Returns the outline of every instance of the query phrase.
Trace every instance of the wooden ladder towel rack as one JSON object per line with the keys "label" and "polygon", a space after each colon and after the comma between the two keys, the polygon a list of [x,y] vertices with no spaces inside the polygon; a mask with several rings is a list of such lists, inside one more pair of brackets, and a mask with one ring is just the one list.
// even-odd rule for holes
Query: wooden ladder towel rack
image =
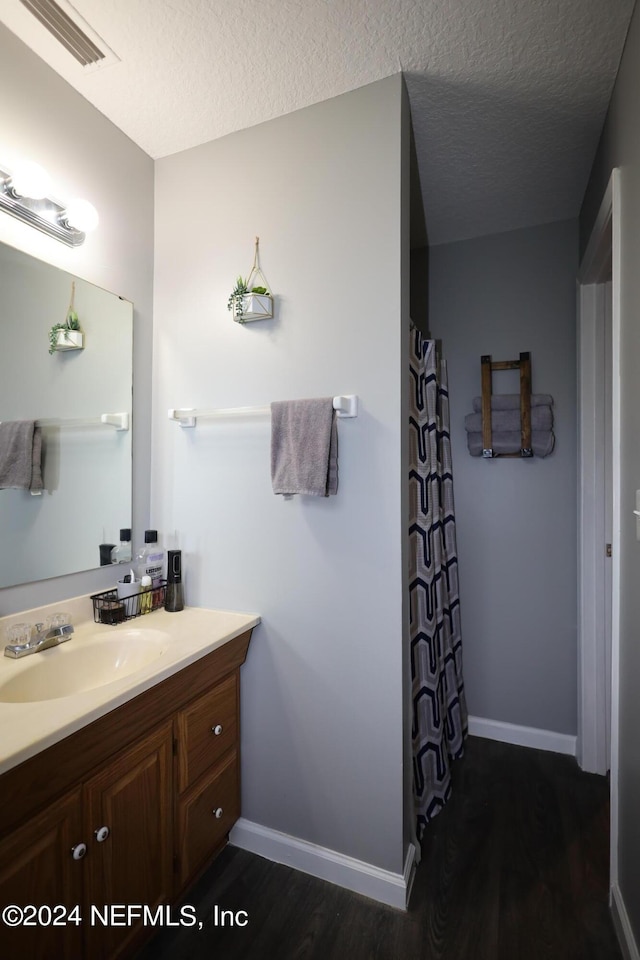
{"label": "wooden ladder towel rack", "polygon": [[[506,457],[514,457],[529,458],[533,456],[531,437],[531,361],[529,352],[521,352],[519,360],[491,362],[491,355],[482,355],[481,360],[482,392],[482,424],[483,458]],[[492,444],[492,408],[491,404],[492,390],[492,375],[494,371],[519,369],[520,375],[520,408],[521,430],[521,448],[519,453],[494,454]]]}

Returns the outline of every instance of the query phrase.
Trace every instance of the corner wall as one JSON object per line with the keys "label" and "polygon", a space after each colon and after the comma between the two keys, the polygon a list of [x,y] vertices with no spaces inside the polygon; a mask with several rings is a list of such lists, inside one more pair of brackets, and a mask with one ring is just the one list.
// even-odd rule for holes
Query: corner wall
{"label": "corner wall", "polygon": [[[456,507],[465,686],[469,711],[473,717],[575,736],[577,726],[576,567],[576,323],[577,221],[567,221],[430,248],[430,327],[432,336],[442,340],[444,357],[448,362],[455,502]],[[480,355],[491,354],[494,361],[518,358],[521,351],[531,351],[533,391],[553,395],[556,445],[549,458],[485,460],[468,455],[463,417],[472,410],[472,398],[481,394]],[[494,393],[519,392],[517,372],[494,373]]]}
{"label": "corner wall", "polygon": [[[620,341],[621,515],[620,601],[618,803],[618,877],[612,877],[617,914],[625,914],[624,929],[631,957],[637,956],[640,943],[640,792],[640,702],[637,691],[640,674],[640,590],[640,545],[636,538],[636,526],[632,511],[635,507],[635,491],[640,488],[640,385],[637,368],[640,355],[640,320],[638,314],[640,299],[640,124],[637,108],[637,93],[640,83],[640,11],[636,8],[632,21],[598,151],[594,163],[581,214],[581,246],[585,248],[613,167],[620,167],[621,239]],[[629,938],[635,938],[635,946],[631,947]]]}
{"label": "corner wall", "polygon": [[[403,870],[403,633],[406,454],[403,449],[408,305],[402,306],[403,279],[408,283],[408,196],[403,196],[403,83],[400,75],[157,162],[152,515],[165,540],[183,549],[187,603],[258,612],[261,616],[243,672],[242,735],[243,817],[250,822],[398,874]],[[167,421],[168,407],[218,408],[267,404],[272,400],[356,392],[361,403],[358,419],[339,421],[339,494],[331,499],[275,497],[270,484],[270,418],[201,421],[193,431]],[[274,321],[234,324],[225,306],[236,276],[250,272],[255,235],[260,237],[261,265],[277,297]]]}
{"label": "corner wall", "polygon": [[[153,161],[11,33],[0,24],[0,158],[8,163],[20,154],[44,166],[63,197],[84,196],[97,207],[101,223],[80,248],[72,249],[5,214],[0,214],[0,240],[134,302],[134,528],[139,535],[148,521],[150,396],[153,257]],[[0,616],[112,586],[113,572],[94,570],[83,573],[0,590]],[[55,549],[55,543],[42,548]]]}

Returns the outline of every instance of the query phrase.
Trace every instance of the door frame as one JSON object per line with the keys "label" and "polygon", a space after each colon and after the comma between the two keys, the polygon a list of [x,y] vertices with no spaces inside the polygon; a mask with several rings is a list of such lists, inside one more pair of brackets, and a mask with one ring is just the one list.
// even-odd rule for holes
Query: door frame
{"label": "door frame", "polygon": [[611,437],[612,449],[612,495],[613,507],[611,575],[611,669],[610,761],[611,779],[611,882],[617,878],[617,806],[620,593],[620,264],[620,171],[615,167],[611,175],[579,269],[577,284],[578,314],[578,716],[577,759],[583,770],[603,774],[607,771],[605,663],[604,608],[605,521],[604,510],[604,361],[602,320],[605,307],[604,272],[610,256],[611,260],[612,331],[611,355],[612,409]]}

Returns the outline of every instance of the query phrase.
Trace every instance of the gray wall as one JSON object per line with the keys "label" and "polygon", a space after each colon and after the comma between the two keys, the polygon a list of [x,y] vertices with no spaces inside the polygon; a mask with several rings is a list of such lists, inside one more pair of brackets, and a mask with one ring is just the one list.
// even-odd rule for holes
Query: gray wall
{"label": "gray wall", "polygon": [[[139,535],[148,521],[150,442],[152,288],[153,280],[153,161],[15,37],[0,24],[0,159],[9,164],[21,155],[45,166],[62,197],[84,196],[98,208],[100,225],[81,248],[71,249],[4,214],[0,216],[0,240],[126,298],[134,303],[134,527]],[[0,590],[0,616],[110,586],[113,574],[102,570]]]}
{"label": "gray wall", "polygon": [[640,753],[640,700],[636,689],[640,673],[640,589],[640,544],[636,539],[632,511],[635,506],[635,491],[640,488],[640,380],[637,367],[640,354],[640,168],[640,119],[638,113],[638,91],[640,87],[640,11],[636,7],[622,60],[600,146],[594,164],[581,216],[581,242],[585,247],[613,167],[620,166],[621,214],[621,286],[620,295],[621,377],[620,388],[621,410],[621,506],[619,736],[618,882],[635,935],[636,943],[640,943]]}
{"label": "gray wall", "polygon": [[[189,604],[260,612],[262,618],[243,670],[242,764],[243,814],[246,819],[398,873],[403,868],[403,640],[406,636],[406,565],[402,548],[406,533],[406,400],[408,309],[408,267],[407,112],[400,74],[348,94],[156,162],[156,273],[154,319],[154,410],[152,507],[160,531],[185,551],[185,592]],[[167,421],[168,407],[216,408],[268,404],[271,400],[332,395],[356,392],[362,401],[358,419],[339,422],[340,490],[334,499],[274,497],[270,480],[270,418],[201,422],[191,431]],[[234,323],[225,306],[236,276],[251,269],[254,235],[260,236],[261,265],[276,294],[276,319],[243,325]]]}
{"label": "gray wall", "polygon": [[[575,280],[577,265],[577,222],[569,221],[435,247],[430,250],[430,328],[433,336],[442,340],[449,371],[451,429],[458,542],[465,681],[469,710],[473,716],[570,734],[576,733],[576,399]],[[472,398],[480,394],[480,355],[491,354],[494,360],[514,359],[527,350],[531,352],[533,392],[552,394],[554,401],[556,447],[550,458],[529,460],[472,458],[467,452],[463,418],[471,409]],[[518,392],[517,373],[494,373],[494,392]]]}

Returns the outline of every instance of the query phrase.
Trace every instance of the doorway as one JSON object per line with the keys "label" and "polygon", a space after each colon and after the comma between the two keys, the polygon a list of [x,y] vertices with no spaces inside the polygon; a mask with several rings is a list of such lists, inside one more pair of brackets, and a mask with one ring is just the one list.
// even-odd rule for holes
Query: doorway
{"label": "doorway", "polygon": [[611,770],[611,882],[616,881],[617,815],[617,733],[620,552],[620,467],[619,334],[620,208],[619,171],[613,171],[580,268],[578,279],[578,363],[579,369],[578,426],[578,665],[578,761],[585,771],[603,774]]}

